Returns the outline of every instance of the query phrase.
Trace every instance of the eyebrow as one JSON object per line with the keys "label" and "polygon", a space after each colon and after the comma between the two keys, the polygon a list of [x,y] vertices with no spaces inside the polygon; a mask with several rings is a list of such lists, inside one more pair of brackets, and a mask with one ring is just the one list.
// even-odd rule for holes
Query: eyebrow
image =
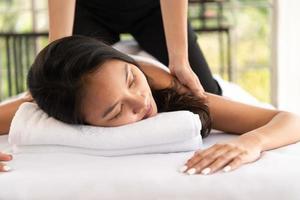
{"label": "eyebrow", "polygon": [[[105,118],[109,113],[113,111],[116,106],[118,105],[119,101],[115,103],[106,110],[103,115],[102,118]],[[127,85],[129,70],[128,64],[126,62],[125,65],[125,69],[124,67],[125,73],[124,71],[125,77],[125,84]]]}

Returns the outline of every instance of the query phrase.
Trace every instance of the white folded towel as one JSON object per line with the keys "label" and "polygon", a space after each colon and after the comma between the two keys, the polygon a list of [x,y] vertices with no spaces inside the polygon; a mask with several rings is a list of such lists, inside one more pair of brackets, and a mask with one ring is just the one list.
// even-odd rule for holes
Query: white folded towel
{"label": "white folded towel", "polygon": [[131,124],[115,127],[101,127],[82,125],[73,125],[67,124],[50,117],[44,112],[34,103],[23,103],[19,108],[12,121],[9,134],[9,142],[13,147],[13,153],[28,152],[68,152],[83,153],[104,156],[116,156],[133,154],[154,153],[163,153],[187,151],[195,150],[201,148],[202,140],[200,132],[201,128],[201,121],[197,115],[189,111],[179,111],[160,113],[153,117]]}

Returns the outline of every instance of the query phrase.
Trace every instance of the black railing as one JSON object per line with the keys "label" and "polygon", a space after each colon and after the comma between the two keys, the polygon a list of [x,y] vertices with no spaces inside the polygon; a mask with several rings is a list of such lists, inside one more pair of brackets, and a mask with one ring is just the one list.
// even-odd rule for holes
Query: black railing
{"label": "black railing", "polygon": [[38,50],[38,47],[42,41],[46,42],[48,37],[48,33],[0,33],[0,47],[1,45],[0,58],[1,71],[0,78],[0,100],[25,91],[26,87],[26,78],[27,72]]}
{"label": "black railing", "polygon": [[194,30],[199,33],[217,33],[218,37],[219,47],[219,61],[220,65],[219,68],[219,72],[223,77],[227,76],[228,80],[232,81],[232,73],[233,75],[231,56],[231,28],[228,21],[225,16],[224,11],[224,5],[230,1],[228,0],[189,0],[189,4],[190,8],[198,8],[196,15],[190,15],[189,18],[192,23]]}

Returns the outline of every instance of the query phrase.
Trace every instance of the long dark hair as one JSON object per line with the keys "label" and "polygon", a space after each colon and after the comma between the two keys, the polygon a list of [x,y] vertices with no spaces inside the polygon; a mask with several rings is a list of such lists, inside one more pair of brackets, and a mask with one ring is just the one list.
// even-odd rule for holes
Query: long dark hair
{"label": "long dark hair", "polygon": [[[70,36],[55,41],[46,46],[37,56],[29,71],[27,81],[29,89],[38,106],[50,116],[67,123],[74,124],[84,124],[85,122],[82,116],[82,99],[85,86],[84,79],[86,75],[95,71],[106,61],[112,59],[118,59],[135,65],[141,69],[134,59],[97,40],[82,36]],[[152,91],[155,100],[158,106],[158,111],[162,112],[180,110],[189,110],[199,115],[202,122],[202,128],[201,135],[204,137],[208,136],[211,126],[211,120],[208,108],[204,101],[189,94],[179,95],[174,88]]]}

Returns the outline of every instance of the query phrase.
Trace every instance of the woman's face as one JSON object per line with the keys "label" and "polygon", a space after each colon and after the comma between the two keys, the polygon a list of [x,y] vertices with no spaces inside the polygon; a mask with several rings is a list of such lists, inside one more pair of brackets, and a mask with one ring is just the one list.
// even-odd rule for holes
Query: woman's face
{"label": "woman's face", "polygon": [[84,121],[92,125],[101,126],[118,126],[128,124],[139,121],[146,118],[151,117],[157,114],[157,107],[152,95],[151,90],[145,76],[141,70],[134,65],[120,60],[113,59],[106,62],[100,66],[98,70],[86,77],[85,88],[82,107]]}

